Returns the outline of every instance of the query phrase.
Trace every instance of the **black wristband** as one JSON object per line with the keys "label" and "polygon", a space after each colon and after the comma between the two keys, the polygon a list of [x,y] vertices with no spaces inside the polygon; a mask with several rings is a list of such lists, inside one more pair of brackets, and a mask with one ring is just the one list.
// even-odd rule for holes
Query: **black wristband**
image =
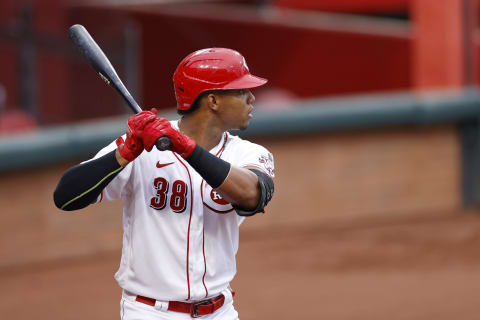
{"label": "black wristband", "polygon": [[228,175],[230,170],[231,164],[215,156],[206,150],[196,144],[194,151],[185,159],[200,175],[212,188],[217,188],[224,182]]}

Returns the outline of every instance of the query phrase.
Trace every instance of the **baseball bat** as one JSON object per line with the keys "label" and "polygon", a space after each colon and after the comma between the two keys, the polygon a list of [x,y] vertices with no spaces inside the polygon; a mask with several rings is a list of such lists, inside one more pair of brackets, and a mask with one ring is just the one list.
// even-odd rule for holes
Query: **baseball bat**
{"label": "baseball bat", "polygon": [[[117,74],[114,68],[105,54],[88,32],[85,27],[79,24],[69,27],[69,37],[77,47],[81,53],[87,60],[90,65],[108,85],[112,86],[123,99],[134,113],[138,113],[142,111],[141,108],[129,92]],[[159,138],[155,144],[158,150],[164,151],[170,149],[171,143],[170,139],[164,136]]]}

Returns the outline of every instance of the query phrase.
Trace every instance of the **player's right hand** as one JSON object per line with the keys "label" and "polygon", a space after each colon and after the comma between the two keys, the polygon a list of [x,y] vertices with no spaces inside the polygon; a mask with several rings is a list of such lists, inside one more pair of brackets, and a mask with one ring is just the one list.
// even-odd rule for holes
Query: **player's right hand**
{"label": "player's right hand", "polygon": [[171,143],[171,150],[179,154],[184,158],[186,158],[192,153],[196,146],[196,142],[191,138],[183,134],[179,131],[173,128],[170,123],[166,118],[157,118],[153,121],[148,123],[148,124],[145,128],[144,135],[142,139],[145,147],[146,151],[150,152],[158,139],[165,136],[169,138]]}
{"label": "player's right hand", "polygon": [[152,108],[152,111],[143,111],[133,116],[129,117],[126,131],[126,137],[125,141],[121,135],[116,141],[119,152],[122,157],[128,161],[132,161],[141,154],[144,149],[144,146],[142,141],[144,128],[149,123],[153,121],[157,118],[157,110]]}

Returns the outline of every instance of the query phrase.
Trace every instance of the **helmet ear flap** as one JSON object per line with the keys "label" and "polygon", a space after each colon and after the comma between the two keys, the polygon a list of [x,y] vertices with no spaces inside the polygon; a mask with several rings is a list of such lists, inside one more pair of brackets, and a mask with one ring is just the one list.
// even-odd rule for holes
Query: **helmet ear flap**
{"label": "helmet ear flap", "polygon": [[189,110],[198,96],[203,92],[210,90],[244,89],[257,87],[265,84],[268,80],[251,75],[248,68],[244,57],[239,53],[231,49],[223,48],[209,48],[196,51],[192,53],[183,59],[178,66],[173,76],[174,87],[177,104],[177,110]]}

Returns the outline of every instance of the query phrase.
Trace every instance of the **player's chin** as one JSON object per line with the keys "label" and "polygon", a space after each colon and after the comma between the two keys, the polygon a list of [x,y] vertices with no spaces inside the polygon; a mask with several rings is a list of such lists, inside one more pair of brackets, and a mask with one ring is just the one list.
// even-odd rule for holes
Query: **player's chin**
{"label": "player's chin", "polygon": [[248,128],[249,124],[249,120],[248,119],[246,120],[241,124],[238,127],[239,130],[246,130]]}
{"label": "player's chin", "polygon": [[252,118],[247,115],[241,115],[243,116],[239,116],[235,119],[233,119],[231,127],[234,130],[244,130],[248,128],[250,119],[250,118]]}

